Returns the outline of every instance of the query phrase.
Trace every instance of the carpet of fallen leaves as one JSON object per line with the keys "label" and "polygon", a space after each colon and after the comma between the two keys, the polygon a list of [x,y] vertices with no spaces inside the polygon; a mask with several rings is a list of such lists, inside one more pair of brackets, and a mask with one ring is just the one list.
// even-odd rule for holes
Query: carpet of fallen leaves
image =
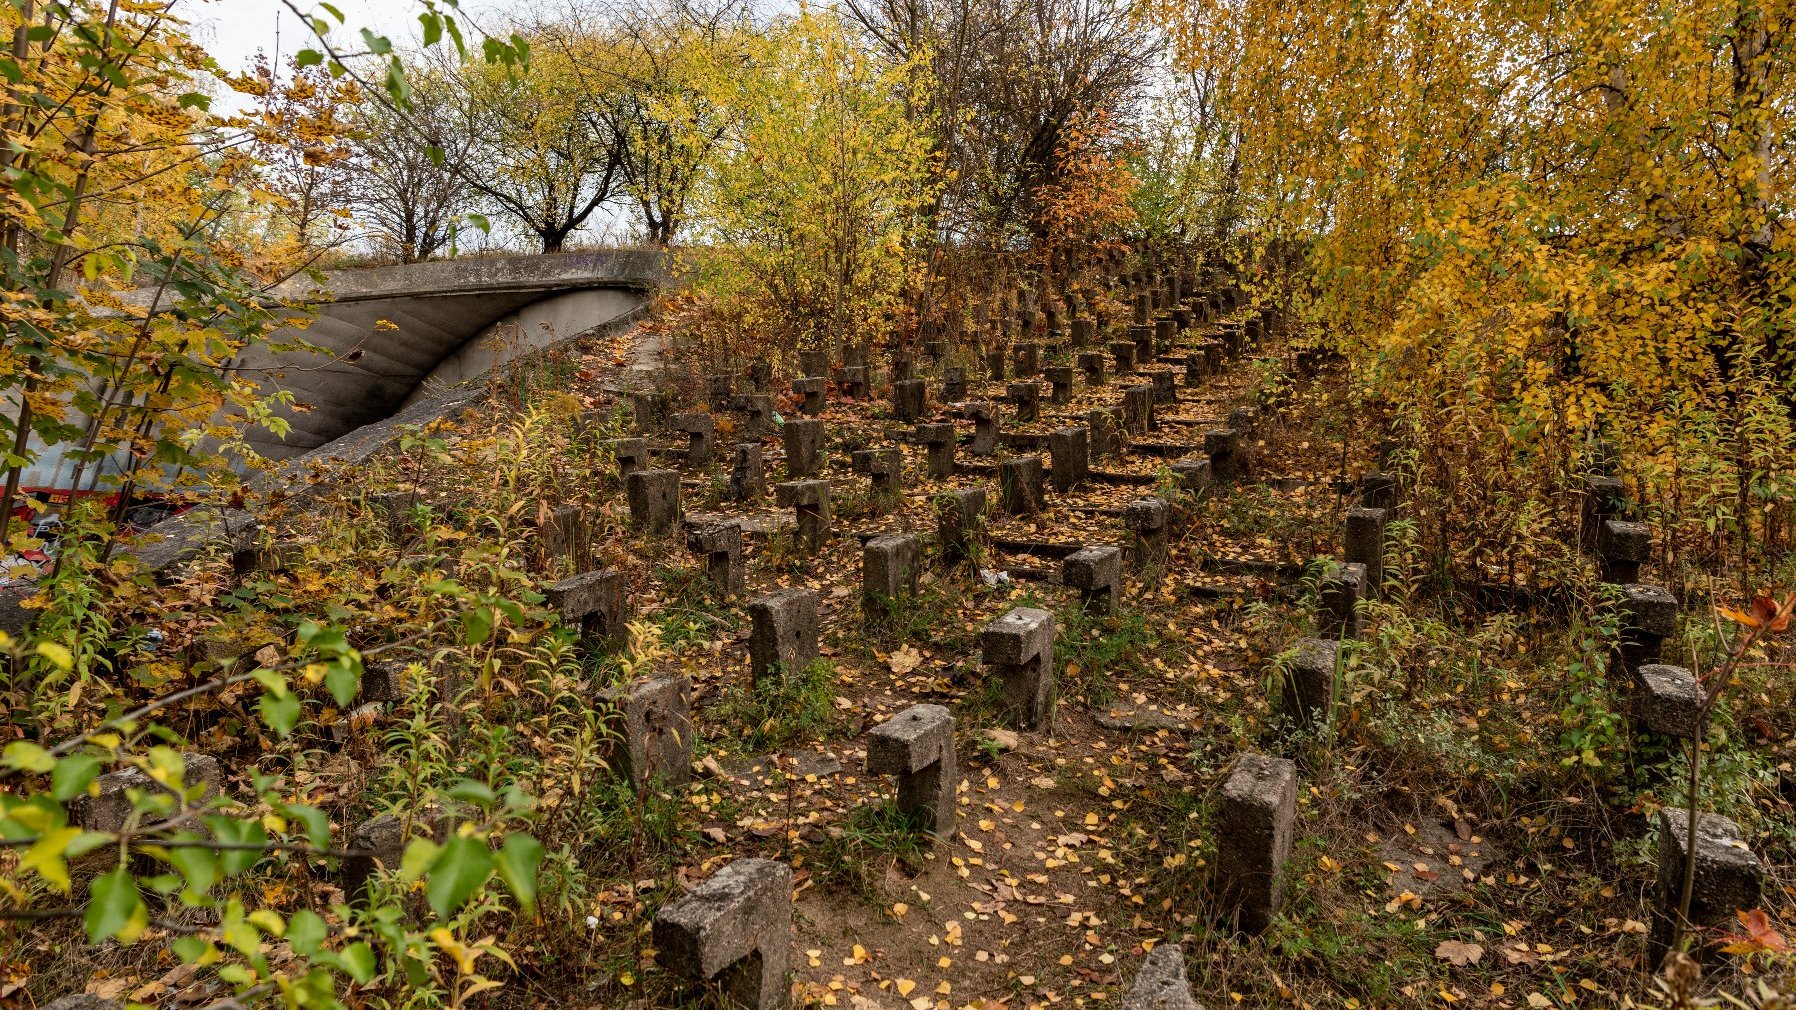
{"label": "carpet of fallen leaves", "polygon": [[[1076,594],[1059,586],[1053,555],[994,548],[976,576],[929,568],[917,601],[895,620],[869,628],[859,608],[859,544],[877,532],[933,533],[936,493],[997,480],[961,445],[963,472],[941,482],[924,479],[921,447],[907,447],[906,489],[897,503],[869,502],[846,470],[846,448],[899,443],[886,403],[832,399],[826,412],[839,505],[834,540],[821,557],[761,556],[790,511],[707,500],[689,518],[745,518],[752,530],[749,596],[796,584],[819,589],[838,720],[821,737],[762,754],[741,745],[736,728],[705,720],[704,705],[746,678],[746,626],[682,646],[683,665],[700,670],[701,777],[684,796],[703,841],[681,864],[686,880],[748,853],[788,859],[797,869],[796,993],[808,1004],[873,1008],[1103,1006],[1120,998],[1146,948],[1170,938],[1188,943],[1199,996],[1211,1006],[1608,1006],[1651,989],[1642,967],[1651,874],[1642,808],[1567,772],[1553,748],[1551,696],[1531,691],[1563,622],[1537,617],[1477,685],[1352,678],[1333,746],[1305,746],[1300,840],[1286,918],[1261,938],[1233,938],[1206,891],[1209,799],[1241,750],[1290,748],[1270,730],[1268,660],[1308,626],[1304,564],[1338,551],[1345,478],[1371,470],[1372,441],[1326,375],[1300,384],[1284,410],[1264,414],[1253,439],[1253,483],[1181,502],[1181,524],[1165,569],[1131,577],[1123,613],[1107,620],[1076,620]],[[1052,493],[1038,516],[990,516],[989,536],[1003,545],[1127,543],[1118,510],[1154,488],[1104,482],[1101,474],[1153,474],[1239,406],[1254,404],[1257,369],[1239,361],[1163,408],[1152,451],[1092,462],[1099,479],[1071,493]],[[891,802],[892,783],[863,775],[865,730],[917,702],[948,704],[959,716],[959,832],[935,847],[898,853],[855,839],[856,815]],[[979,627],[1019,605],[1045,606],[1060,615],[1060,702],[1052,733],[1012,733],[980,710]],[[1044,434],[1118,398],[1116,377],[1023,425],[1006,418],[1003,431]],[[967,400],[1002,400],[1004,383],[974,381]],[[769,481],[782,479],[777,439],[768,440]],[[1771,795],[1766,812],[1788,814],[1788,800]],[[1401,711],[1414,725],[1373,726]]]}
{"label": "carpet of fallen leaves", "polygon": [[[848,465],[849,449],[903,443],[886,401],[830,398],[827,474],[836,487],[834,536],[820,557],[798,557],[790,540],[791,510],[726,500],[727,451],[710,472],[686,475],[687,520],[743,519],[749,588],[739,601],[713,603],[682,540],[625,537],[622,494],[594,495],[593,526],[611,537],[594,550],[630,573],[636,617],[672,629],[663,665],[695,677],[696,777],[650,798],[671,824],[641,864],[589,880],[591,942],[583,965],[547,965],[533,942],[515,949],[521,977],[495,997],[511,1006],[667,1006],[675,991],[645,942],[653,908],[731,859],[752,855],[788,860],[796,869],[795,996],[801,1005],[928,1010],[1111,1006],[1121,998],[1147,948],[1182,940],[1200,1000],[1210,1007],[1608,1007],[1652,991],[1643,963],[1653,868],[1646,815],[1675,788],[1647,754],[1612,757],[1626,770],[1597,772],[1561,761],[1565,620],[1554,614],[1493,615],[1453,600],[1407,599],[1445,630],[1425,640],[1394,611],[1374,610],[1366,652],[1347,673],[1334,733],[1295,741],[1279,735],[1270,701],[1274,656],[1313,627],[1313,562],[1338,552],[1347,479],[1372,469],[1373,438],[1328,373],[1295,380],[1280,410],[1259,412],[1250,482],[1178,499],[1179,524],[1164,568],[1130,574],[1123,607],[1107,619],[1082,615],[1075,592],[1059,585],[1053,545],[1128,543],[1119,509],[1155,489],[1103,475],[1154,475],[1238,407],[1254,405],[1264,370],[1243,359],[1180,393],[1142,451],[1092,462],[1098,477],[1031,516],[1001,516],[990,462],[959,450],[966,471],[943,481],[924,478],[922,447],[906,445],[905,489],[894,501],[875,501]],[[1236,937],[1209,894],[1212,795],[1243,750],[1279,751],[1301,762],[1299,837],[1284,916],[1260,937]],[[730,703],[748,681],[746,599],[799,584],[822,594],[822,652],[833,667],[821,727],[788,740],[776,724],[746,725]],[[882,827],[895,784],[864,772],[866,730],[920,701],[948,705],[958,717],[958,831],[933,846]],[[937,494],[976,483],[989,488],[991,549],[975,573],[928,566],[916,598],[872,624],[860,608],[860,542],[881,531],[933,535]],[[1051,732],[1014,732],[992,717],[979,660],[978,629],[1016,606],[1043,606],[1058,615],[1059,703]],[[1791,726],[1788,687],[1765,699],[1757,739],[1772,776],[1744,786],[1734,805],[1755,810],[1772,876],[1770,923],[1790,923]],[[643,377],[626,340],[589,346],[567,381],[585,409],[610,412]],[[1005,432],[1045,433],[1119,397],[1115,378],[1023,425],[1006,418]],[[785,479],[778,435],[764,439],[770,483]],[[156,976],[124,973],[100,984],[128,994]],[[1003,382],[974,381],[968,400],[1002,400]],[[678,435],[655,440],[670,455],[684,443]],[[1281,360],[1276,343],[1252,353]]]}

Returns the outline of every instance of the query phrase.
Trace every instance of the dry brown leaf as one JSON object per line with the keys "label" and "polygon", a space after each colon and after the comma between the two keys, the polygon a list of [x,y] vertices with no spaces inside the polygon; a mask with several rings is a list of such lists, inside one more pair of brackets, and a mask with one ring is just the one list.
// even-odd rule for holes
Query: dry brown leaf
{"label": "dry brown leaf", "polygon": [[1483,951],[1482,945],[1452,940],[1445,940],[1437,945],[1434,953],[1436,957],[1446,960],[1455,965],[1461,966],[1478,963],[1482,959]]}

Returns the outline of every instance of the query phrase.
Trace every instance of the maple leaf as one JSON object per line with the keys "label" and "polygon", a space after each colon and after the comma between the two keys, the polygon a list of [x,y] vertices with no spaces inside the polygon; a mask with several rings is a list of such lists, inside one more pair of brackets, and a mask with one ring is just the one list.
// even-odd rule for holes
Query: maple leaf
{"label": "maple leaf", "polygon": [[922,656],[915,648],[905,645],[896,650],[888,657],[887,664],[893,673],[902,675],[915,670],[922,661]]}
{"label": "maple leaf", "polygon": [[1434,954],[1437,958],[1446,960],[1455,965],[1461,966],[1478,963],[1482,959],[1483,951],[1482,945],[1452,940],[1445,940],[1437,945]]}
{"label": "maple leaf", "polygon": [[1756,953],[1788,953],[1792,948],[1787,938],[1779,932],[1762,909],[1738,910],[1736,914],[1745,931],[1745,935],[1728,935],[1723,938],[1728,942],[1721,948],[1724,953],[1736,955],[1748,955]]}

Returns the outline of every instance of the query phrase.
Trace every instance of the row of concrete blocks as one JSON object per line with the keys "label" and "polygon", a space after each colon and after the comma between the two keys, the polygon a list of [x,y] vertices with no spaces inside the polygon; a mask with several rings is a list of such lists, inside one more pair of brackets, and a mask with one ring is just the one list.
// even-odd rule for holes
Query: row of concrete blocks
{"label": "row of concrete blocks", "polygon": [[[1359,639],[1364,629],[1360,601],[1378,596],[1382,585],[1387,518],[1395,507],[1396,482],[1383,474],[1373,474],[1362,483],[1362,504],[1346,514],[1345,561],[1328,567],[1319,590],[1318,638],[1299,640],[1286,683],[1286,717],[1300,727],[1314,723],[1318,715],[1332,713],[1338,641]],[[1705,693],[1694,674],[1685,668],[1660,662],[1664,641],[1675,633],[1678,608],[1674,597],[1662,587],[1629,582],[1621,585],[1621,635],[1613,665],[1626,680],[1630,714],[1637,727],[1676,738],[1690,739],[1696,734]],[[1610,552],[1603,574],[1636,575],[1650,548],[1650,531],[1645,525],[1604,518],[1598,548]]]}
{"label": "row of concrete blocks", "polygon": [[[577,628],[585,641],[602,643],[620,638],[628,618],[628,597],[625,577],[616,569],[597,569],[563,579],[547,588],[547,600],[568,626]],[[868,538],[862,547],[863,609],[870,618],[877,617],[885,604],[916,592],[924,554],[920,538],[904,534],[886,534]],[[1099,613],[1111,613],[1120,597],[1125,552],[1117,545],[1090,545],[1062,559],[1062,583],[1080,592],[1082,605]],[[697,526],[687,532],[687,547],[704,558],[707,575],[721,599],[740,595],[745,579],[742,524],[724,521]],[[946,494],[937,515],[943,562],[952,565],[966,562],[976,554],[986,491],[975,487]],[[1149,498],[1131,503],[1125,510],[1125,524],[1135,536],[1132,556],[1138,569],[1161,563],[1166,555],[1171,511],[1164,499]],[[822,492],[816,521],[827,522],[827,495]],[[767,666],[764,655],[752,651],[757,674]]]}
{"label": "row of concrete blocks", "polygon": [[[690,894],[664,907],[653,926],[663,968],[701,979],[715,979],[729,972],[725,987],[745,1006],[786,1006],[791,916],[790,874],[783,863],[738,859]],[[1286,869],[1296,832],[1297,771],[1294,762],[1250,753],[1240,757],[1220,792],[1215,891],[1239,931],[1262,932],[1276,918],[1285,897]],[[898,806],[939,838],[953,834],[955,783],[954,718],[944,707],[924,704],[900,712],[869,733],[866,771],[898,777]],[[1725,818],[1706,813],[1697,820],[1696,869],[1690,920],[1699,929],[1729,925],[1737,912],[1758,906],[1764,883],[1764,865],[1742,840],[1738,826]],[[1685,860],[1691,848],[1687,811],[1667,807],[1658,814],[1658,874],[1649,947],[1654,964],[1665,952],[1673,934]],[[75,806],[75,821],[89,831],[116,832],[124,828],[133,810],[132,794],[167,790],[139,771],[131,769],[101,776],[95,794]],[[400,819],[382,816],[360,827],[349,844],[358,855],[344,863],[345,886],[354,894],[377,863],[396,865],[405,843]],[[203,755],[185,755],[189,803],[217,796],[222,779],[215,761]],[[1033,627],[1020,635],[1003,631],[1008,638],[1027,638],[1039,633],[1029,615],[1016,612],[999,620]],[[660,727],[659,736],[690,741],[690,723]],[[1155,975],[1155,991],[1175,979]]]}
{"label": "row of concrete blocks", "polygon": [[1579,549],[1595,556],[1601,581],[1621,587],[1621,636],[1610,667],[1623,681],[1622,687],[1628,696],[1630,717],[1638,728],[1680,739],[1692,739],[1701,732],[1701,714],[1707,694],[1691,670],[1661,661],[1664,641],[1675,635],[1678,606],[1674,596],[1665,588],[1640,582],[1641,570],[1651,559],[1652,531],[1647,524],[1621,518],[1630,510],[1623,484],[1613,473],[1613,451],[1599,446],[1597,472],[1586,479]]}
{"label": "row of concrete blocks", "polygon": [[[1589,478],[1580,546],[1597,555],[1601,580],[1621,585],[1621,636],[1612,665],[1625,678],[1631,719],[1638,729],[1688,741],[1699,735],[1706,693],[1695,675],[1686,668],[1659,662],[1665,640],[1675,635],[1678,605],[1669,590],[1635,581],[1651,552],[1650,526],[1614,518],[1624,507],[1620,480],[1601,475]],[[1340,640],[1360,637],[1359,600],[1376,594],[1381,583],[1386,517],[1395,506],[1396,482],[1385,474],[1373,474],[1362,485],[1363,499],[1382,506],[1350,509],[1346,525],[1346,564],[1331,565],[1322,582],[1318,623],[1322,637],[1297,641],[1282,691],[1284,719],[1300,728],[1330,723],[1336,699]],[[1764,871],[1756,856],[1739,839],[1739,828],[1726,818],[1702,813],[1698,825],[1698,883],[1693,897],[1692,922],[1701,926],[1730,925],[1735,911],[1755,906]],[[1688,811],[1669,808],[1659,813],[1659,873],[1648,962],[1657,965],[1673,936],[1688,838]]]}
{"label": "row of concrete blocks", "polygon": [[[756,858],[741,858],[728,863],[696,888],[660,909],[652,925],[652,938],[662,970],[719,987],[731,1004],[753,1010],[785,1010],[791,1005],[789,980],[793,910],[791,869],[784,863]],[[1201,1010],[1192,993],[1180,946],[1173,944],[1157,945],[1144,960],[1130,991],[1121,1002],[1122,1010]]]}
{"label": "row of concrete blocks", "polygon": [[[735,1004],[757,1010],[783,1010],[791,1004],[789,979],[793,912],[791,871],[785,863],[756,858],[734,859],[690,892],[662,907],[651,926],[659,967],[675,975],[718,986]],[[1216,884],[1218,896],[1232,910],[1237,929],[1261,932],[1276,916],[1285,892],[1285,870],[1294,840],[1297,778],[1293,762],[1251,754],[1242,757],[1225,783],[1218,812],[1220,838]],[[900,803],[948,811],[942,830],[952,831],[953,777],[953,719],[940,706],[918,705],[895,716],[872,732],[868,753],[868,770],[900,775]],[[1198,1010],[1178,945],[1159,945],[1146,958],[1121,1006],[1128,1010]]]}
{"label": "row of concrete blocks", "polygon": [[[1223,325],[1219,339],[1207,341],[1178,358],[1165,358],[1183,325],[1172,319],[1160,319],[1153,325],[1130,326],[1131,339],[1108,344],[1117,377],[1132,376],[1150,362],[1169,361],[1184,368],[1184,384],[1193,388],[1221,370],[1223,358],[1237,358],[1265,332],[1260,318]],[[1009,384],[1006,397],[1016,408],[1016,420],[1026,424],[1038,419],[1042,388],[1032,379],[1039,374],[1048,379],[1050,401],[1061,406],[1072,401],[1076,378],[1082,374],[1088,386],[1099,387],[1107,382],[1104,356],[1097,352],[1080,352],[1077,365],[1040,366],[1042,344],[1024,341],[1007,350],[1003,344],[986,352],[991,381],[1006,381],[1005,360],[1014,354],[1016,381]],[[892,415],[902,422],[916,422],[927,416],[929,390],[924,380],[911,378],[908,369],[893,368]],[[1151,381],[1147,387],[1130,386],[1127,393],[1136,396],[1145,388],[1155,404],[1176,403],[1176,373],[1170,369],[1153,369],[1140,372]],[[940,393],[945,401],[954,401],[966,395],[965,369],[949,368]],[[1146,411],[1131,412],[1146,419]]]}
{"label": "row of concrete blocks", "polygon": [[[1130,340],[1111,344],[1120,374],[1129,372],[1137,360],[1145,363],[1170,349],[1180,331],[1241,306],[1241,300],[1210,291],[1189,300],[1157,290],[1136,295],[1136,315],[1128,329]],[[772,364],[763,358],[749,363],[749,390],[737,392],[735,375],[719,373],[706,376],[707,402],[714,413],[732,409],[750,415],[750,430],[758,433],[772,417]],[[1198,361],[1187,361],[1187,382],[1215,371],[1221,353],[1239,354],[1243,343],[1255,341],[1271,327],[1270,317],[1263,312],[1244,321],[1223,323],[1221,337],[1198,350]],[[1011,345],[1004,343],[985,352],[994,381],[1004,381],[1006,359],[1013,359],[1018,379],[1045,374],[1058,385],[1070,385],[1068,372],[1057,373],[1066,381],[1055,380],[1055,368],[1071,370],[1071,366],[1042,366],[1044,343],[1027,339]],[[801,397],[800,412],[810,417],[822,412],[830,358],[826,351],[811,349],[799,353],[800,378],[792,380],[792,391]],[[863,399],[873,381],[866,347],[845,348],[842,366],[832,373],[844,395]],[[657,429],[672,414],[672,397],[663,391],[642,391],[632,394],[638,421],[645,431]],[[1073,310],[1070,345],[1077,352],[1091,343],[1104,322]],[[1029,311],[1025,330],[1047,330],[1050,345],[1058,345],[1058,316],[1052,311]],[[890,377],[894,383],[914,382],[909,351],[901,348],[894,352]],[[946,357],[946,346],[932,335],[924,343],[925,354],[938,361]],[[1010,316],[1000,316],[1000,331],[1008,342]],[[1083,354],[1079,366],[1089,377],[1095,369]],[[949,390],[955,387],[954,369],[949,369]],[[1145,304],[1152,304],[1152,315],[1142,314]],[[1096,370],[1101,371],[1103,358],[1097,354]],[[907,393],[896,395],[900,401],[913,398]]]}

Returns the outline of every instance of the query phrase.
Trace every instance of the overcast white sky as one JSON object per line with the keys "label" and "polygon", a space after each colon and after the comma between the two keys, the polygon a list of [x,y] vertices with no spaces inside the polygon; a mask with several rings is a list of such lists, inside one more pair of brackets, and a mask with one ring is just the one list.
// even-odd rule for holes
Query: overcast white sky
{"label": "overcast white sky", "polygon": [[[279,0],[193,0],[177,10],[192,25],[195,38],[226,68],[244,69],[258,50],[285,56],[306,45],[310,34]],[[417,0],[334,0],[348,19],[346,44],[359,44],[359,28],[367,27],[400,43],[413,37],[417,27],[416,16],[421,8]],[[468,21],[483,25],[503,20],[504,12],[525,8],[524,0],[462,0],[464,34],[473,36]],[[295,5],[302,10],[315,9],[315,0],[296,0]]]}

